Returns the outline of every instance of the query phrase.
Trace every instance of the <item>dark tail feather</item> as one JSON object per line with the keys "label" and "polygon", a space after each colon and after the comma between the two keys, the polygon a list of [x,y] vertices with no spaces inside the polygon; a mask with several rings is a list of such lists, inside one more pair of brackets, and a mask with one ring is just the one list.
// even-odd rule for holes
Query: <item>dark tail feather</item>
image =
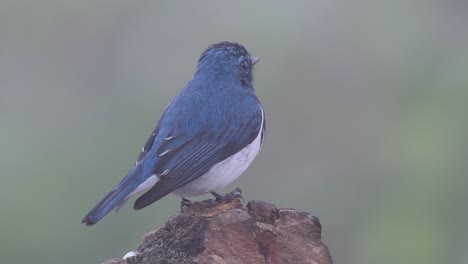
{"label": "dark tail feather", "polygon": [[127,201],[127,197],[132,191],[125,191],[125,189],[121,190],[117,189],[109,193],[83,218],[82,223],[83,223],[89,226],[95,224],[111,211],[115,208],[119,208],[121,206]]}
{"label": "dark tail feather", "polygon": [[[136,190],[140,183],[146,179],[145,175],[151,175],[154,167],[154,163],[145,163],[141,162],[132,168],[132,169],[113,190],[102,199],[83,219],[81,222],[89,226],[95,224],[99,221],[111,211],[115,208],[117,210],[123,206],[128,199],[132,192]],[[142,165],[146,164],[146,166]]]}
{"label": "dark tail feather", "polygon": [[135,177],[141,173],[141,168],[134,167],[124,179],[108,194],[83,218],[82,223],[83,223],[89,226],[95,224],[111,211],[114,209],[119,209],[127,200],[129,196],[135,189],[137,185],[135,183]]}

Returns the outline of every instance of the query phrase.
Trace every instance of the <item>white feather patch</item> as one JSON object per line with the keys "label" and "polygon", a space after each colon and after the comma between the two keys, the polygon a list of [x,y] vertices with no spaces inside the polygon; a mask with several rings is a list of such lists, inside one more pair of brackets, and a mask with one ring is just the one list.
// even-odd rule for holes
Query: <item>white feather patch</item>
{"label": "white feather patch", "polygon": [[127,197],[129,197],[138,193],[148,190],[154,186],[159,180],[159,176],[155,175],[152,175],[142,183]]}
{"label": "white feather patch", "polygon": [[131,252],[126,253],[124,257],[121,259],[125,259],[124,260],[129,258],[134,257],[138,255],[138,252],[133,251],[129,251]]}

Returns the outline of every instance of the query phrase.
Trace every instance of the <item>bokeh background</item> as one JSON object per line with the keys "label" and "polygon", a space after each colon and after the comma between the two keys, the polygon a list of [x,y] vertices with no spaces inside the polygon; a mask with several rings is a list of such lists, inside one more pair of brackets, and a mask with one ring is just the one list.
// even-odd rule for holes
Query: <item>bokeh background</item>
{"label": "bokeh background", "polygon": [[192,76],[200,53],[211,43],[227,40],[243,43],[252,54],[261,58],[255,69],[255,87],[267,113],[267,138],[260,155],[246,173],[226,190],[241,186],[246,200],[262,199],[283,207],[292,207],[308,211],[319,217],[323,226],[323,238],[331,250],[335,263],[385,264],[390,263],[468,263],[468,206],[467,149],[468,117],[468,2],[455,0],[441,1],[355,1],[333,0],[299,1],[158,1],[90,0],[32,1],[1,0],[0,5],[0,253],[2,263],[98,263],[135,249],[144,234],[158,227],[179,208],[179,198],[169,196],[142,211],[132,211],[132,200],[116,214],[110,214],[94,227],[80,225],[81,219],[130,169],[139,150],[164,108]]}

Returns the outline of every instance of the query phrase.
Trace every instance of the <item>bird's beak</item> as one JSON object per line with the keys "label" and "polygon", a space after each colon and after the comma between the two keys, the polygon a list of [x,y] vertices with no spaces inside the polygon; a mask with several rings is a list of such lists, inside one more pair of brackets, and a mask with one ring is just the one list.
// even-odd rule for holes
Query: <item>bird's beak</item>
{"label": "bird's beak", "polygon": [[254,65],[261,59],[258,57],[251,57],[251,64]]}

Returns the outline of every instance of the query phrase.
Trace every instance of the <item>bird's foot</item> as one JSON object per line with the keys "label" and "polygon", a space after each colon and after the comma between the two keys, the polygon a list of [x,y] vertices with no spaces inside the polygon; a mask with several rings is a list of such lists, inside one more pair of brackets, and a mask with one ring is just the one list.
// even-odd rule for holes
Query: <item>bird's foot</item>
{"label": "bird's foot", "polygon": [[241,198],[243,202],[244,200],[244,199],[242,195],[242,191],[238,186],[237,188],[232,191],[233,192],[227,193],[227,194],[223,196],[215,192],[211,192],[211,193],[215,198],[216,201],[230,200],[236,198]]}
{"label": "bird's foot", "polygon": [[181,211],[185,211],[184,210],[191,207],[192,203],[191,201],[183,197],[182,198],[182,202],[181,200],[180,207]]}
{"label": "bird's foot", "polygon": [[233,191],[225,195],[225,199],[241,198],[242,200],[243,202],[244,200],[244,199],[242,195],[242,190],[238,187],[236,187]]}

